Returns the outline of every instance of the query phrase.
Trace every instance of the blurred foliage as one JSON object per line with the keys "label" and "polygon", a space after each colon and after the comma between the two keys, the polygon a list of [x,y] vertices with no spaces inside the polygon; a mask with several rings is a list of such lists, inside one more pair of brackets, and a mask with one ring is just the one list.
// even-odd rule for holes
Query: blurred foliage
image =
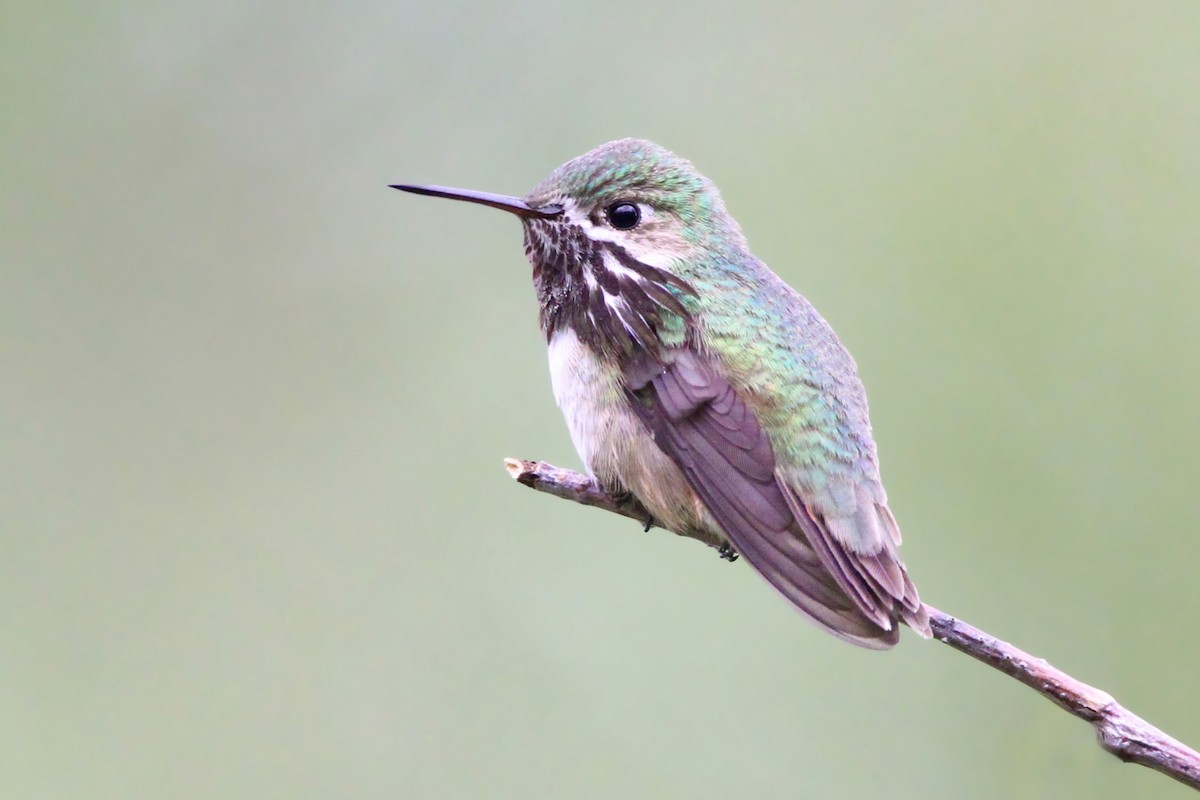
{"label": "blurred foliage", "polygon": [[856,355],[870,392],[886,478],[922,597],[1067,668],[1192,745],[1200,744],[1197,479],[1200,316],[1200,6],[1193,2],[741,4],[372,4],[102,3],[9,5],[4,26],[0,244],[0,796],[17,798],[638,797],[1183,797],[1184,788],[1101,753],[1086,727],[1022,688],[938,645],[912,638],[887,655],[858,651],[814,631],[741,565],[729,566],[698,545],[514,487],[500,467],[504,455],[577,463],[552,401],[517,224],[502,215],[399,195],[384,186],[402,178],[520,194],[560,162],[612,137],[645,135],[694,160],[721,188],[759,255],[818,304]]}

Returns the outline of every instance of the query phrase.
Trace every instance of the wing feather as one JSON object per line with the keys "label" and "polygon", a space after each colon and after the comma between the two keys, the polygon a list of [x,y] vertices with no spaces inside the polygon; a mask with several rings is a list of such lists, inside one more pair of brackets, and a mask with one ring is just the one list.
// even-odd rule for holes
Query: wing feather
{"label": "wing feather", "polygon": [[[899,618],[926,634],[929,625],[896,549],[894,522],[884,506],[878,511],[873,503],[858,512],[882,517],[824,519],[804,499],[798,490],[779,474],[771,443],[750,406],[706,358],[686,347],[663,353],[657,365],[635,364],[627,372],[628,400],[662,449],[679,468],[733,545],[771,584],[817,624],[844,639],[870,648],[890,648],[897,640]],[[880,535],[852,539],[836,535],[834,528],[846,524],[874,525]],[[845,545],[845,541],[877,540],[880,547],[858,552]]]}

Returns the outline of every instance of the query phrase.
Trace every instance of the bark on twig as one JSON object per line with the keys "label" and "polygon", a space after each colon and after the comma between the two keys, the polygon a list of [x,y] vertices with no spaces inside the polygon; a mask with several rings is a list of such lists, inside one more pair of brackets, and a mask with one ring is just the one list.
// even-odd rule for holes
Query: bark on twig
{"label": "bark on twig", "polygon": [[[935,638],[1032,688],[1071,714],[1087,721],[1094,727],[1101,747],[1123,761],[1139,764],[1160,772],[1194,789],[1200,790],[1200,754],[1124,708],[1107,693],[1080,681],[1046,662],[926,604]],[[615,496],[606,492],[585,475],[541,462],[506,459],[505,466],[511,476],[521,484],[558,497],[613,512],[646,523],[649,513],[632,496]],[[716,546],[711,537],[696,531],[681,531],[676,533]]]}

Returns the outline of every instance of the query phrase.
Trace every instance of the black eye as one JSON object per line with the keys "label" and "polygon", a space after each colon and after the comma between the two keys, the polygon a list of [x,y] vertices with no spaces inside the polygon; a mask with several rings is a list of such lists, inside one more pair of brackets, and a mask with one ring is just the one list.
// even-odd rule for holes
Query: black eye
{"label": "black eye", "polygon": [[619,202],[608,207],[605,212],[608,222],[615,228],[621,230],[628,230],[636,227],[640,220],[641,214],[637,205],[626,202]]}

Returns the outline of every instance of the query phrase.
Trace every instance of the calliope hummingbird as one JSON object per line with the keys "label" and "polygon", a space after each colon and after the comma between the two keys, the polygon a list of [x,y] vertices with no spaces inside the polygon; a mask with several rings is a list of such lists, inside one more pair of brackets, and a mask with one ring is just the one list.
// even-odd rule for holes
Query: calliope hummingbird
{"label": "calliope hummingbird", "polygon": [[865,393],[853,359],[815,308],[752,254],[738,224],[727,212],[717,188],[687,161],[646,140],[625,139],[605,144],[560,166],[523,198],[434,186],[394,185],[404,191],[471,202],[507,211],[520,218],[549,352],[552,387],[578,453],[592,478],[612,493],[631,493],[652,513],[654,522],[675,532],[699,531],[724,544],[723,554],[739,553],[772,585],[818,626],[854,644],[883,650],[897,643],[899,621],[929,638],[929,619],[899,554],[901,536],[882,485]]}

